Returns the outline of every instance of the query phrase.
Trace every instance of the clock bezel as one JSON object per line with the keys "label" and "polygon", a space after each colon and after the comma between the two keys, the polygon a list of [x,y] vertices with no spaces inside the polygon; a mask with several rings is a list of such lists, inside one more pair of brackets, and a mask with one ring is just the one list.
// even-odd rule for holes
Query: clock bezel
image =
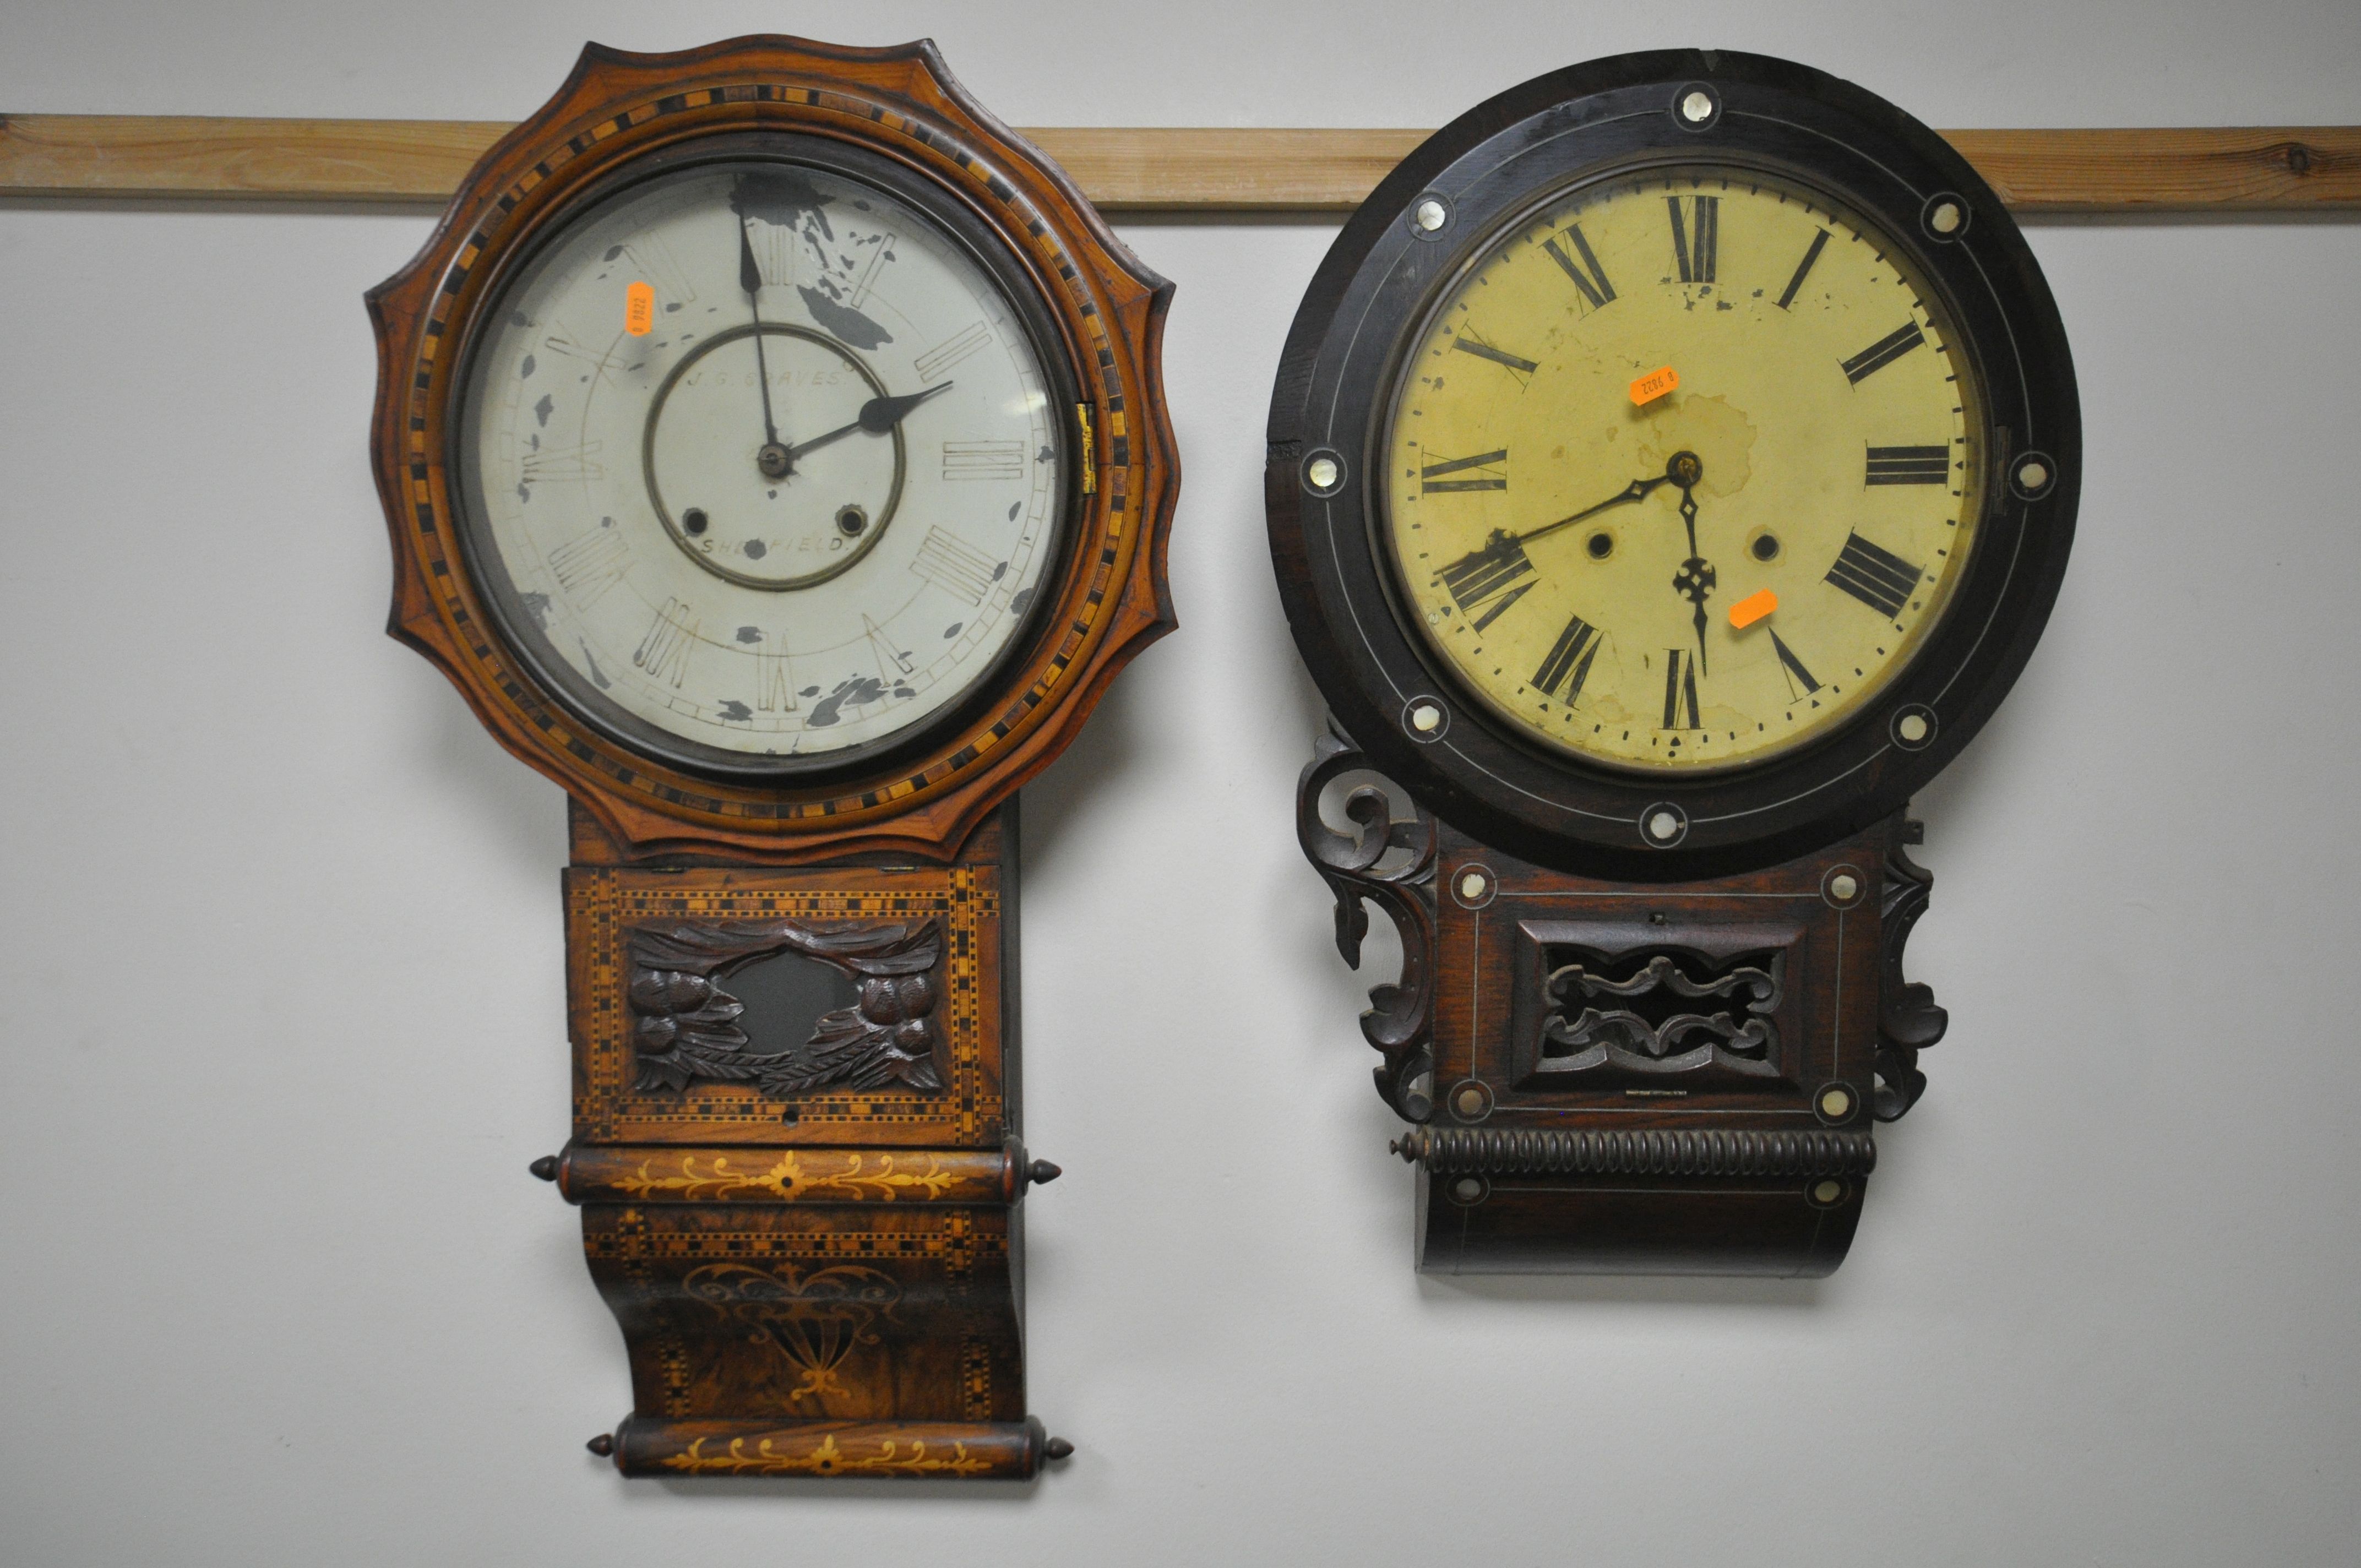
{"label": "clock bezel", "polygon": [[[626,860],[717,856],[773,864],[807,863],[857,852],[947,861],[1002,803],[1064,751],[1123,664],[1174,626],[1165,559],[1179,472],[1161,384],[1162,334],[1172,286],[1137,260],[1065,174],[965,93],[928,42],[871,49],[754,36],[669,54],[635,54],[588,44],[561,92],[482,156],[414,259],[367,296],[380,351],[370,454],[396,566],[389,631],[438,665],[503,747],[568,791]],[[491,622],[455,541],[446,429],[457,344],[499,259],[588,183],[632,160],[697,137],[751,130],[788,130],[853,144],[895,162],[970,208],[1016,255],[1050,316],[1079,394],[1071,447],[1082,474],[1063,562],[1046,574],[1039,630],[1023,654],[986,682],[966,723],[932,729],[908,754],[808,780],[710,778],[620,743],[547,696]]]}
{"label": "clock bezel", "polygon": [[[1982,726],[2024,666],[2054,601],[2070,543],[2081,459],[2077,398],[2061,323],[2037,266],[1997,196],[1936,133],[1865,91],[1792,62],[1723,52],[1666,51],[1592,61],[1531,81],[1463,115],[1412,153],[1350,221],[1312,280],[1282,355],[1269,427],[1265,499],[1281,593],[1299,647],[1337,719],[1383,771],[1427,809],[1526,860],[1565,870],[1664,882],[1727,873],[1789,859],[1888,817],[1938,772]],[[1518,214],[1576,187],[1653,164],[1753,164],[1811,187],[1910,246],[1910,261],[1938,291],[1986,396],[1985,503],[1978,540],[1946,610],[1903,666],[1846,721],[1789,751],[1723,771],[1642,773],[1587,761],[1522,738],[1484,703],[1463,698],[1456,676],[1401,617],[1381,521],[1382,467],[1373,466],[1403,353],[1437,298]],[[2050,458],[2050,484],[2028,500],[2005,477],[2026,452]],[[1958,198],[1970,221],[1944,239],[1921,225],[1938,192]],[[1714,110],[1701,127],[1683,123],[1677,101],[1703,89]],[[1905,712],[1927,717],[1933,733],[1908,746],[1893,729]],[[1343,477],[1324,489],[1306,482],[1315,455],[1342,463]],[[1422,230],[1413,214],[1430,198],[1444,209],[1443,227]],[[1642,830],[1669,814],[1678,830],[1659,838]]]}
{"label": "clock bezel", "polygon": [[[1049,563],[1006,643],[969,677],[959,696],[908,726],[860,744],[807,756],[770,756],[706,746],[588,696],[582,680],[544,652],[489,533],[489,524],[475,517],[469,498],[478,486],[469,398],[477,358],[513,282],[603,207],[651,181],[692,174],[702,166],[769,163],[816,169],[883,191],[931,222],[977,266],[1022,323],[1055,410],[1069,411],[1080,399],[1069,348],[1016,254],[965,203],[945,200],[944,188],[858,146],[791,129],[763,128],[717,133],[662,148],[611,170],[567,195],[524,241],[502,255],[483,280],[484,292],[457,346],[445,426],[446,471],[458,477],[451,491],[454,530],[488,614],[546,696],[617,744],[695,776],[716,781],[806,785],[851,778],[922,754],[940,732],[966,726],[993,696],[999,675],[1035,652],[1049,610],[1081,564],[1070,548],[1073,521],[1083,499],[1071,421],[1056,419],[1060,478],[1056,517],[1040,548]],[[771,590],[784,594],[821,589],[874,550],[874,539],[856,557],[823,578]]]}

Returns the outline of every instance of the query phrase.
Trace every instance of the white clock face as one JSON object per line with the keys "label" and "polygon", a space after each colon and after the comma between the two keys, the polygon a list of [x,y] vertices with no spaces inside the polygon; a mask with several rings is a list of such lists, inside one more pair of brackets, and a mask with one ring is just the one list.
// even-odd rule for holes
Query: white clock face
{"label": "white clock face", "polygon": [[632,186],[577,217],[489,302],[464,378],[460,487],[477,572],[512,640],[568,704],[624,740],[735,772],[793,768],[792,759],[836,759],[906,732],[953,705],[1009,651],[1056,558],[1067,488],[1067,420],[1024,322],[998,282],[939,221],[865,179],[797,163],[745,159],[684,169]]}

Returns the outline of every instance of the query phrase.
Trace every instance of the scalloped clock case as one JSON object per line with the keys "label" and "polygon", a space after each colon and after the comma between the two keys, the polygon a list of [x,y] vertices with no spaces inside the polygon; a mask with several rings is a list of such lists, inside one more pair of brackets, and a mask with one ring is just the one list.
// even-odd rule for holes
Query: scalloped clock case
{"label": "scalloped clock case", "polygon": [[[397,575],[389,630],[442,668],[504,747],[566,788],[626,854],[701,853],[774,862],[807,862],[858,849],[948,860],[982,820],[1063,751],[1123,663],[1173,626],[1163,556],[1179,471],[1160,388],[1161,326],[1172,288],[1137,264],[1064,173],[965,93],[929,43],[868,50],[759,37],[670,55],[637,55],[589,45],[556,98],[496,144],[468,176],[421,254],[368,296],[380,354],[372,453]],[[619,744],[555,703],[499,637],[456,542],[447,425],[467,326],[515,260],[584,192],[632,163],[694,139],[749,131],[788,131],[856,146],[922,177],[997,234],[1029,271],[1092,413],[1083,495],[1052,603],[1032,643],[995,681],[1005,696],[891,764],[799,784],[727,783],[682,771]]]}
{"label": "scalloped clock case", "polygon": [[[574,851],[565,879],[575,1117],[567,1149],[533,1168],[580,1206],[589,1271],[624,1329],[635,1410],[590,1445],[630,1475],[1023,1478],[1067,1449],[1026,1411],[1019,1199],[1056,1168],[1027,1158],[1018,1141],[1016,793],[1070,743],[1121,666],[1173,625],[1164,560],[1179,473],[1160,383],[1161,333],[1172,287],[1139,265],[1062,172],[968,95],[929,43],[865,49],[756,36],[674,54],[631,54],[590,44],[557,95],[485,154],[414,261],[368,296],[380,351],[372,452],[396,566],[390,631],[443,669],[500,744],[568,792]],[[450,421],[470,325],[518,262],[578,203],[651,159],[750,132],[822,139],[892,163],[1004,244],[1049,321],[1073,388],[1079,456],[1062,554],[1019,647],[950,718],[873,760],[774,782],[703,776],[621,743],[557,702],[503,636],[458,543]],[[789,1014],[810,1036],[767,1055],[752,1047],[777,998],[757,993],[752,971],[772,959],[805,964],[838,1006]]]}

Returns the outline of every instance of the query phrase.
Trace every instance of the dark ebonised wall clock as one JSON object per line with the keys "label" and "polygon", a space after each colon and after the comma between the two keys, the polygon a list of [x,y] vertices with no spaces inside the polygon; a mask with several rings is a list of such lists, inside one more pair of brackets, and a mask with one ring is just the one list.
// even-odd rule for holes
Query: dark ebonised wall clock
{"label": "dark ebonised wall clock", "polygon": [[[1336,896],[1338,945],[1355,963],[1372,900],[1402,929],[1405,971],[1364,1017],[1382,1094],[1412,1126],[1396,1148],[1419,1166],[1421,1266],[1440,1270],[1827,1274],[1848,1249],[1875,1155],[1872,1125],[1901,1116],[1925,1087],[1916,1052],[1941,1037],[1947,1015],[1902,974],[1902,946],[1928,894],[1906,803],[1983,724],[2026,662],[2056,595],[2070,542],[2080,471],[2079,409],[2063,328],[2036,262],[1995,195],[1941,138],[1888,103],[1815,71],[1755,55],[1671,51],[1607,59],[1541,77],[1469,112],[1413,152],[1348,223],[1299,309],[1272,400],[1266,493],[1274,560],[1293,632],[1334,717],[1298,799],[1300,836]],[[1400,820],[1380,777],[1411,803]]]}
{"label": "dark ebonised wall clock", "polygon": [[576,1118],[566,1151],[535,1166],[581,1208],[588,1265],[629,1344],[636,1409],[591,1445],[630,1474],[1017,1477],[1065,1449],[1027,1413],[1021,1335],[1021,1194],[1056,1171],[1018,1145],[1016,791],[1066,745],[1123,663],[1172,625],[1162,562],[1177,475],[1160,391],[1160,332],[1171,289],[1137,264],[1060,171],[963,93],[929,45],[859,50],[762,37],[655,57],[589,48],[559,94],[478,164],[421,256],[369,296],[381,351],[373,454],[397,564],[391,631],[444,669],[500,741],[570,793],[573,861],[564,876]]}

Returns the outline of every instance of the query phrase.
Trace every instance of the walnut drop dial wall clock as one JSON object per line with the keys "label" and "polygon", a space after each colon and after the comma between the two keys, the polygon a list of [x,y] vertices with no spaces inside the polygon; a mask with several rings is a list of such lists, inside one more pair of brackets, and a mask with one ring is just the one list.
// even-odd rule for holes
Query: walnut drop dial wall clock
{"label": "walnut drop dial wall clock", "polygon": [[1060,171],[964,94],[929,45],[864,50],[758,37],[667,56],[588,49],[557,97],[486,154],[417,260],[369,296],[381,351],[373,456],[395,546],[394,632],[445,670],[500,742],[569,792],[573,852],[565,884],[576,1122],[566,1151],[534,1167],[581,1207],[588,1265],[628,1343],[636,1409],[593,1446],[629,1474],[1022,1478],[1066,1449],[1026,1411],[1018,1200],[1054,1171],[1017,1142],[1016,789],[1066,745],[1123,663],[1173,624],[1164,587],[1164,538],[1178,477],[1160,394],[1160,332],[1171,288],[1137,265]]}
{"label": "walnut drop dial wall clock", "polygon": [[1336,896],[1339,948],[1355,962],[1372,900],[1402,929],[1406,969],[1364,1017],[1386,1099],[1413,1126],[1396,1147],[1420,1167],[1421,1266],[1433,1270],[1827,1274],[1849,1247],[1875,1154],[1871,1125],[1901,1116],[1925,1086],[1916,1058],[1946,1026],[1926,987],[1903,981],[1901,949],[1930,881],[1907,857],[1906,804],[1985,721],[2031,654],[2065,570],[2080,475],[2079,412],[2065,335],[2037,265],[1996,197],[1938,136],[1871,93],[1796,64],[1735,53],[1665,52],[1608,59],[1541,77],[1472,111],[1416,150],[1346,225],[1300,308],[1273,397],[1267,490],[1273,554],[1293,631],[1334,718],[1299,793],[1299,834]]}

